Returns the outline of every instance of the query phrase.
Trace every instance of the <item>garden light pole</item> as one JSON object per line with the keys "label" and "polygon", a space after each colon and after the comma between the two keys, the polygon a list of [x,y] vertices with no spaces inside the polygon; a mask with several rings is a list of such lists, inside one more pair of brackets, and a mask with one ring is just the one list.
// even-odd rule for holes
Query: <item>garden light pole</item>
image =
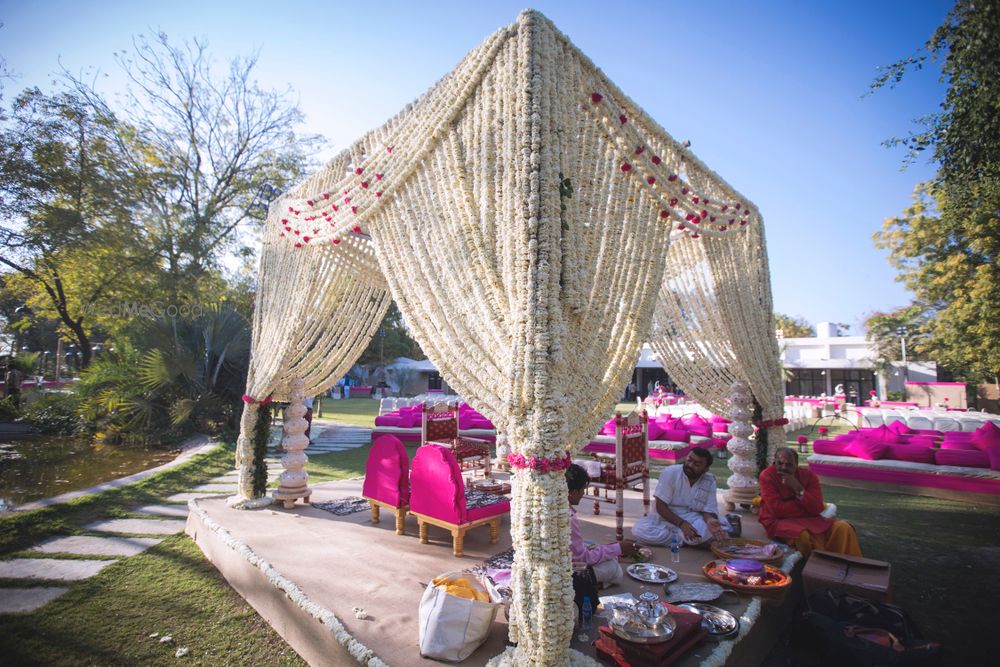
{"label": "garden light pole", "polygon": [[900,339],[902,360],[904,376],[904,394],[905,392],[905,383],[908,382],[908,369],[906,347],[906,338],[908,334],[908,331],[906,327],[899,327],[897,330],[897,334],[899,335]]}

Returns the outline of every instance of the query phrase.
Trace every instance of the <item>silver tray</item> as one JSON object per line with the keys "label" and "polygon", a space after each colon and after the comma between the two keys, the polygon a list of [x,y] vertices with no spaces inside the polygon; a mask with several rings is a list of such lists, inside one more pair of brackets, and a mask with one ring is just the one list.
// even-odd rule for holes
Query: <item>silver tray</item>
{"label": "silver tray", "polygon": [[664,584],[678,580],[678,574],[669,568],[659,565],[651,563],[635,563],[630,565],[626,568],[626,572],[632,577],[637,580],[649,583]]}
{"label": "silver tray", "polygon": [[620,625],[611,620],[610,626],[615,635],[628,641],[641,644],[658,644],[668,641],[673,638],[676,628],[676,621],[668,615],[662,622],[653,628],[646,627],[638,628],[633,624]]}
{"label": "silver tray", "polygon": [[665,587],[665,601],[673,603],[693,601],[698,602],[708,602],[716,600],[724,593],[724,589],[720,585],[713,583],[684,583],[680,584],[675,584]]}
{"label": "silver tray", "polygon": [[740,628],[740,621],[730,612],[708,604],[695,602],[678,605],[679,607],[697,614],[702,617],[701,625],[708,633],[709,637],[717,639],[729,638],[738,635]]}

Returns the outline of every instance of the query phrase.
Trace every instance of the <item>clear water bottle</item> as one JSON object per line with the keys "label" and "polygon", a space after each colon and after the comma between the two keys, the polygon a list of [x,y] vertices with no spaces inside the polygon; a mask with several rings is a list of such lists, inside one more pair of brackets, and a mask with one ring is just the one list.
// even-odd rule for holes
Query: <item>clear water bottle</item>
{"label": "clear water bottle", "polygon": [[680,563],[680,544],[679,540],[675,537],[672,541],[670,549],[671,553],[671,562],[675,564]]}
{"label": "clear water bottle", "polygon": [[590,630],[592,625],[593,608],[589,597],[584,597],[581,609],[581,621],[580,628],[585,631]]}

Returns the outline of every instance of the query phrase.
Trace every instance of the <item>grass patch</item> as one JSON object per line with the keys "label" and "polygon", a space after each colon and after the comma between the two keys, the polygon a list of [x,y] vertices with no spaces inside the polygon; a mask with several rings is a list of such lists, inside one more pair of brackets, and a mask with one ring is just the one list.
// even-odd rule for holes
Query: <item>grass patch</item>
{"label": "grass patch", "polygon": [[[322,402],[322,418],[332,420],[340,423],[370,428],[374,428],[374,419],[379,413],[380,400],[368,398],[356,398],[335,400],[325,397]],[[316,417],[320,417],[319,410],[316,410]]]}
{"label": "grass patch", "polygon": [[[142,554],[127,558],[85,581],[72,585],[70,592],[34,613],[0,617],[0,643],[5,665],[175,665],[178,661],[174,654],[178,647],[187,646],[190,652],[184,662],[196,665],[241,664],[248,665],[302,665],[306,664],[224,580],[188,537],[175,535]],[[174,641],[165,645],[149,634],[171,635]]]}

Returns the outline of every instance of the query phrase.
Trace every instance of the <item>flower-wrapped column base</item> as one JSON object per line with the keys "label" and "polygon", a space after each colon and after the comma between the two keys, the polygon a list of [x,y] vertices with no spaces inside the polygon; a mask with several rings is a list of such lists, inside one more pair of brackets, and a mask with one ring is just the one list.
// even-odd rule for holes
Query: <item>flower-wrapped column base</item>
{"label": "flower-wrapped column base", "polygon": [[304,417],[307,411],[304,401],[303,380],[297,379],[292,382],[291,389],[290,403],[286,410],[283,430],[282,445],[286,453],[282,458],[282,464],[285,469],[281,474],[279,488],[272,493],[275,501],[283,502],[286,509],[294,508],[296,499],[302,498],[305,503],[309,503],[312,489],[308,485],[308,475],[304,468],[309,459],[303,450],[308,447],[309,439],[305,434],[308,424]]}
{"label": "flower-wrapped column base", "polygon": [[734,383],[731,387],[728,401],[730,405],[729,416],[732,421],[728,429],[732,436],[727,444],[727,449],[732,455],[727,467],[733,472],[727,482],[728,489],[724,495],[728,510],[736,509],[753,510],[753,500],[759,493],[759,486],[756,478],[755,445],[748,437],[753,434],[754,430],[750,422],[752,415],[750,394],[746,387],[740,383]]}
{"label": "flower-wrapped column base", "polygon": [[510,639],[518,644],[509,664],[524,665],[566,665],[575,617],[569,537],[568,492],[564,472],[569,463],[569,457],[526,457],[518,453],[516,446],[510,458],[513,475],[513,496],[511,514],[512,542],[515,554],[512,583],[513,597],[510,622]]}

